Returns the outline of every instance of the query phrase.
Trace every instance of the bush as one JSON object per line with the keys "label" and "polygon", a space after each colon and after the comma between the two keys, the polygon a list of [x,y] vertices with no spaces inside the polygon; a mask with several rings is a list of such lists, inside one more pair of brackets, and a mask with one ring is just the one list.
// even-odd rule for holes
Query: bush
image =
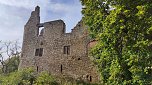
{"label": "bush", "polygon": [[53,78],[50,74],[49,76],[49,73],[45,72],[41,72],[43,73],[40,73],[36,80],[36,85],[57,85],[57,83]]}

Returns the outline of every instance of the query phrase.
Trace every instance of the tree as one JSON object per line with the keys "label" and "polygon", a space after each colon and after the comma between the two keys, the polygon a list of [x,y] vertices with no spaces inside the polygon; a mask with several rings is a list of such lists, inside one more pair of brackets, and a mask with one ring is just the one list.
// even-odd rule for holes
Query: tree
{"label": "tree", "polygon": [[[21,53],[20,45],[19,45],[18,41],[9,41],[5,42],[1,42],[0,45],[0,62],[2,66],[2,72],[5,73],[9,73],[14,71],[18,69],[19,62],[19,58]],[[5,58],[8,57],[8,59]]]}
{"label": "tree", "polygon": [[15,41],[11,41],[3,42],[3,45],[4,53],[6,53],[6,55],[7,55],[9,59],[14,56],[16,57],[20,55],[21,51],[21,48],[18,41],[17,40]]}
{"label": "tree", "polygon": [[97,39],[98,43],[96,47],[92,49],[92,55],[94,59],[98,66],[101,76],[101,80],[103,84],[108,85],[120,85],[124,84],[135,85],[140,85],[138,84],[145,85],[150,84],[152,78],[149,67],[152,67],[152,41],[151,35],[152,33],[152,0],[81,0],[81,2],[83,6],[83,8],[82,12],[84,16],[83,19],[86,24],[89,28],[89,31],[92,38]]}
{"label": "tree", "polygon": [[14,72],[19,69],[18,68],[20,62],[19,57],[21,56],[14,56],[12,57],[7,61],[5,61],[5,66],[7,67],[5,72],[8,73]]}

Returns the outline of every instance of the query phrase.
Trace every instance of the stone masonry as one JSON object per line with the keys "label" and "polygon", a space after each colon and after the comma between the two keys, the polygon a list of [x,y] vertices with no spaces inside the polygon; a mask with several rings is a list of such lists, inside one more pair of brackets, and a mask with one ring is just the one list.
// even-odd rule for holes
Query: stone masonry
{"label": "stone masonry", "polygon": [[[32,67],[38,72],[47,71],[53,75],[58,76],[64,76],[71,77],[75,79],[81,79],[85,81],[94,82],[98,82],[99,80],[99,75],[94,64],[93,64],[88,56],[88,50],[90,47],[90,38],[89,40],[87,33],[86,28],[81,20],[74,28],[71,33],[65,33],[65,24],[62,20],[58,20],[42,23],[40,23],[40,15],[39,17],[40,8],[37,6],[33,12],[32,12],[30,17],[24,28],[24,33],[22,49],[22,56],[21,54],[19,69],[30,67]],[[42,29],[41,31],[39,30]]]}

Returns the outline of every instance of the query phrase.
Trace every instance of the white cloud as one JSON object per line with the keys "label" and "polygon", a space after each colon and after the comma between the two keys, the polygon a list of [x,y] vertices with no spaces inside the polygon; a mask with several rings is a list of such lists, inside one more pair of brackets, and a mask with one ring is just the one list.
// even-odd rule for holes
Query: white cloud
{"label": "white cloud", "polygon": [[35,5],[42,4],[43,5],[48,3],[48,1],[46,0],[0,0],[0,3],[6,5],[16,7],[20,7],[30,9],[34,7]]}
{"label": "white cloud", "polygon": [[81,12],[80,14],[81,6],[78,0],[74,0],[75,3],[70,4],[68,3],[60,3],[59,0],[56,2],[52,0],[0,0],[0,23],[1,23],[0,27],[0,31],[1,37],[0,35],[0,40],[15,40],[17,39],[22,40],[23,30],[23,28],[28,19],[29,19],[31,11],[34,10],[35,6],[39,5],[41,9],[41,22],[51,21],[54,20],[59,19],[63,19],[67,25],[68,31],[69,32],[71,28],[73,28],[76,24],[81,18]]}

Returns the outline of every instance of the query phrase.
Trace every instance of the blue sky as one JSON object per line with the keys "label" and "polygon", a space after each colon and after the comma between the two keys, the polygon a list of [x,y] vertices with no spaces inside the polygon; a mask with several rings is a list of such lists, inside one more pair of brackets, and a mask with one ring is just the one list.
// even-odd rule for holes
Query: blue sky
{"label": "blue sky", "polygon": [[29,18],[31,13],[37,5],[40,6],[41,14],[40,13],[41,18],[41,22],[51,21],[59,19],[65,20],[64,21],[66,24],[66,31],[69,32],[70,32],[77,23],[77,22],[81,20],[82,17],[81,12],[81,2],[80,4],[79,0],[0,0],[0,40],[4,41],[13,40],[18,40],[21,42],[22,42],[23,32],[24,26],[27,21]]}

